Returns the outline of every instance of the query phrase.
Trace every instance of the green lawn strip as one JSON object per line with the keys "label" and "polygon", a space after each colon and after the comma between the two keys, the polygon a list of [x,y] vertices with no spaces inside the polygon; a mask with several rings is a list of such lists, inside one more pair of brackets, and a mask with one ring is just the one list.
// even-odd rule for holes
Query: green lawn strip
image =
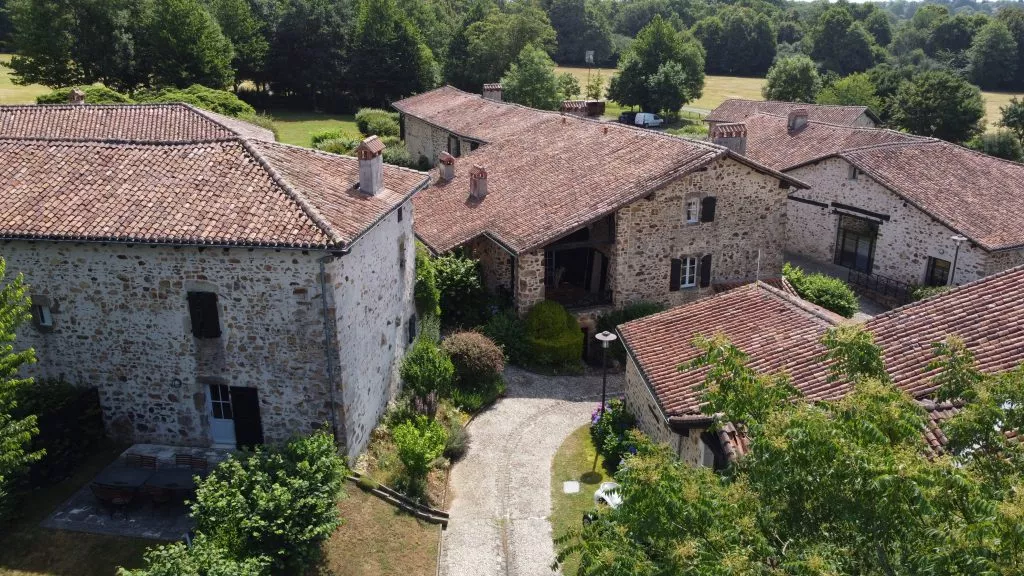
{"label": "green lawn strip", "polygon": [[[552,492],[552,510],[550,518],[553,536],[557,538],[565,533],[570,528],[579,526],[585,513],[595,508],[592,496],[602,482],[613,480],[603,467],[603,460],[598,457],[590,436],[590,425],[585,425],[576,430],[566,439],[558,450],[552,462],[551,488]],[[576,480],[580,482],[580,492],[576,494],[565,494],[563,490],[563,481]],[[574,575],[578,564],[575,558],[569,558],[562,568],[562,573],[567,576]]]}
{"label": "green lawn strip", "polygon": [[273,118],[278,131],[278,140],[284,143],[307,147],[312,145],[311,134],[318,131],[340,129],[347,138],[357,139],[361,137],[352,115],[337,115],[309,112],[278,110],[279,111],[267,111]]}
{"label": "green lawn strip", "polygon": [[11,58],[11,54],[0,54],[0,105],[27,104],[35,104],[36,97],[43,94],[49,93],[51,89],[45,86],[37,85],[32,85],[22,86],[14,84],[11,77],[11,70],[3,65],[9,63]]}
{"label": "green lawn strip", "polygon": [[18,503],[11,525],[5,527],[0,538],[0,576],[63,576],[71,574],[83,576],[110,576],[115,573],[117,566],[136,568],[141,566],[142,554],[147,547],[157,545],[157,541],[45,529],[39,526],[40,522],[85,484],[91,480],[124,450],[126,446],[110,444],[97,451],[75,470],[72,476],[54,485],[22,494],[15,494],[14,500]]}

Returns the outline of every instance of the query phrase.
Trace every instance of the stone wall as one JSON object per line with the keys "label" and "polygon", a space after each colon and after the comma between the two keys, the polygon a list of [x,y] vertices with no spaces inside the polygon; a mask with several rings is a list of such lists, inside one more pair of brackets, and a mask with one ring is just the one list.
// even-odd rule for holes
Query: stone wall
{"label": "stone wall", "polygon": [[[423,156],[429,160],[431,166],[436,166],[439,153],[448,150],[448,144],[449,132],[434,126],[420,119],[407,115],[402,115],[405,126],[405,139],[406,147],[413,159]],[[468,154],[474,142],[460,137],[460,156]],[[456,170],[463,169],[468,169],[468,166],[461,168],[456,161]]]}
{"label": "stone wall", "polygon": [[479,236],[465,245],[472,257],[480,261],[484,284],[487,290],[493,294],[504,294],[512,295],[514,291],[512,274],[513,256],[494,241],[484,236]]}
{"label": "stone wall", "polygon": [[349,457],[353,458],[362,451],[387,404],[397,394],[400,384],[398,369],[407,345],[409,321],[415,316],[413,289],[415,278],[415,245],[412,230],[412,207],[410,202],[404,206],[402,222],[398,221],[397,212],[390,213],[355,244],[350,253],[333,261],[328,268],[336,313],[336,332],[339,360],[338,385],[342,391],[344,437]]}
{"label": "stone wall", "polygon": [[516,311],[523,316],[534,304],[543,300],[545,296],[544,269],[544,252],[542,248],[526,253],[520,254],[516,260],[516,279],[517,289],[515,297]]}
{"label": "stone wall", "polygon": [[[862,172],[854,179],[849,179],[851,164],[840,158],[832,158],[791,171],[793,176],[812,186],[811,190],[795,191],[794,196],[824,204],[839,203],[890,217],[879,224],[873,266],[874,273],[914,285],[924,283],[929,256],[953,262],[956,244],[949,239],[955,232],[907,202]],[[832,209],[790,200],[788,204],[787,251],[820,262],[833,262],[836,246],[839,217]],[[1020,252],[991,254],[966,241],[958,254],[954,284],[960,284],[974,280],[1024,261]]]}
{"label": "stone wall", "polygon": [[[32,295],[50,304],[54,327],[42,333],[31,321],[20,328],[18,345],[35,347],[39,362],[27,368],[27,373],[40,378],[63,378],[77,385],[98,387],[108,432],[118,440],[204,446],[211,445],[207,399],[209,383],[257,388],[265,439],[269,442],[285,440],[291,435],[308,433],[330,419],[322,311],[320,307],[316,255],[298,251],[86,244],[17,241],[4,243],[0,249],[9,273],[23,273]],[[186,292],[193,290],[216,292],[222,336],[208,341],[193,338]]]}
{"label": "stone wall", "polygon": [[[669,290],[671,259],[686,256],[712,255],[711,283],[751,281],[757,277],[759,249],[761,278],[780,277],[783,258],[787,190],[780,188],[778,178],[759,173],[733,159],[722,159],[711,164],[705,169],[676,180],[653,194],[622,209],[617,214],[614,266],[609,268],[616,306],[621,306],[641,300],[656,301],[673,307],[711,293],[711,288],[685,288],[674,292]],[[718,198],[714,222],[687,224],[685,207],[686,199],[707,197]]]}

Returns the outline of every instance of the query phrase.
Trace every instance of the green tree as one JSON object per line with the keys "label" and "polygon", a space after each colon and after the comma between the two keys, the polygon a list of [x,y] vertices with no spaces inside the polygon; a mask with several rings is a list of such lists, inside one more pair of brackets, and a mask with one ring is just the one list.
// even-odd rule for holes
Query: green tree
{"label": "green tree", "polygon": [[585,87],[585,96],[587,100],[601,100],[605,89],[605,81],[603,75],[599,72],[590,75]]}
{"label": "green tree", "polygon": [[235,75],[231,63],[235,53],[230,41],[225,37],[215,19],[198,0],[154,0],[153,16],[149,28],[147,56],[152,65],[152,80],[156,86],[174,86],[183,88],[195,84],[218,88],[223,88],[232,84]]}
{"label": "green tree", "polygon": [[893,32],[890,17],[885,11],[877,10],[871,13],[863,22],[864,27],[872,36],[878,45],[884,47],[888,46],[892,42]]}
{"label": "green tree", "polygon": [[984,133],[977,136],[966,143],[967,147],[984,153],[996,157],[1017,162],[1024,160],[1024,149],[1016,135],[1008,130],[999,130]]}
{"label": "green tree", "polygon": [[809,35],[812,47],[810,56],[824,68],[843,75],[867,70],[872,66],[874,58],[872,51],[873,38],[859,22],[854,22],[849,12],[841,6],[835,6],[824,13],[818,23]]}
{"label": "green tree", "polygon": [[7,9],[7,0],[0,0],[0,52],[9,52],[8,46],[13,30]]}
{"label": "green tree", "polygon": [[776,54],[776,35],[769,18],[750,9],[734,6],[723,9],[716,15],[698,21],[693,30],[694,36],[700,41],[707,53],[706,70],[708,74],[717,74],[763,76],[769,68]]}
{"label": "green tree", "polygon": [[30,440],[38,433],[35,416],[17,417],[15,413],[18,395],[32,384],[32,379],[24,376],[21,372],[24,366],[36,362],[33,348],[16,349],[16,331],[21,324],[30,319],[30,303],[23,277],[19,274],[5,282],[6,272],[6,261],[0,257],[0,504],[7,499],[6,491],[13,475],[23,470],[25,466],[39,459],[43,453],[28,451]]}
{"label": "green tree", "polygon": [[1013,36],[1018,48],[1017,53],[1018,60],[1015,68],[1018,73],[1015,85],[1018,88],[1024,86],[1024,8],[1012,5],[1008,5],[1001,8],[996,15],[997,19],[1005,24]]}
{"label": "green tree", "polygon": [[1013,132],[1013,133],[1024,147],[1024,102],[1014,96],[1006,106],[1000,107],[1001,117],[999,121],[1000,126]]}
{"label": "green tree", "polygon": [[592,0],[552,0],[547,8],[551,23],[557,35],[557,48],[553,57],[561,64],[584,64],[586,51],[594,51],[594,62],[598,64],[606,62],[610,59],[612,53],[611,26],[606,14],[596,6]]}
{"label": "green tree", "polygon": [[469,31],[473,25],[483,20],[491,9],[496,9],[490,0],[474,0],[470,5],[460,23],[458,29],[450,41],[447,48],[447,57],[444,61],[444,77],[446,82],[460,89],[473,92],[481,91],[483,84],[489,81],[481,78],[479,73],[471,67],[470,40]]}
{"label": "green tree", "polygon": [[501,79],[504,97],[508,101],[539,109],[556,110],[560,103],[559,83],[554,71],[556,65],[543,49],[528,45],[520,54]]}
{"label": "green tree", "polygon": [[412,349],[404,358],[400,369],[400,373],[405,390],[410,391],[415,397],[426,398],[432,394],[442,397],[449,397],[456,369],[451,360],[438,345],[429,338],[418,337]]}
{"label": "green tree", "polygon": [[608,91],[608,97],[625,106],[639,106],[646,111],[663,111],[675,112],[682,106],[702,95],[704,79],[704,50],[690,34],[677,31],[658,15],[649,25],[642,29],[628,51],[620,59],[618,73],[611,81]]}
{"label": "green tree", "polygon": [[817,95],[821,88],[821,81],[814,62],[806,56],[801,55],[785,58],[778,61],[768,72],[761,94],[768,100],[790,101],[797,102],[814,102]]}
{"label": "green tree", "polygon": [[505,10],[492,10],[481,21],[471,24],[466,32],[468,40],[468,66],[472,71],[469,76],[472,91],[480,91],[484,83],[494,82],[500,79],[527,45],[532,45],[550,54],[554,52],[556,45],[556,35],[545,12],[534,4],[523,2],[510,3]]}
{"label": "green tree", "polygon": [[438,72],[430,49],[423,43],[414,27],[398,10],[395,0],[361,0],[352,47],[347,56],[351,63],[349,70],[349,87],[361,104],[385,106],[406,96],[432,88],[436,85]]}
{"label": "green tree", "polygon": [[569,72],[563,72],[556,75],[556,81],[558,88],[559,100],[573,100],[578,99],[582,91],[581,85],[575,75]]}
{"label": "green tree", "polygon": [[974,83],[985,89],[1000,89],[1007,88],[1013,85],[1018,61],[1018,46],[1006,24],[998,20],[992,20],[977,34],[969,51],[971,78]]}
{"label": "green tree", "polygon": [[234,58],[231,63],[235,71],[235,88],[243,80],[252,80],[261,79],[265,75],[266,61],[269,50],[269,42],[262,29],[264,25],[254,12],[248,0],[209,0],[211,12],[222,30],[234,47]]}
{"label": "green tree", "polygon": [[877,112],[881,107],[881,99],[877,96],[875,87],[867,73],[856,73],[840,79],[819,93],[816,100],[818,104],[833,105],[853,105],[866,106]]}
{"label": "green tree", "polygon": [[132,570],[120,568],[117,576],[267,576],[270,560],[264,556],[236,560],[230,557],[226,550],[213,543],[205,535],[199,534],[193,540],[191,547],[179,542],[148,549],[144,556],[145,568]]}
{"label": "green tree", "polygon": [[970,47],[977,31],[971,19],[965,15],[960,14],[954,17],[941,19],[930,31],[925,47],[926,53],[934,56],[944,51],[955,53],[963,52]]}
{"label": "green tree", "polygon": [[347,62],[344,49],[349,39],[347,24],[350,20],[349,3],[336,0],[286,0],[269,57],[270,75],[274,92],[296,97],[313,108],[324,108],[341,92]]}
{"label": "green tree", "polygon": [[893,98],[893,122],[898,126],[914,134],[934,137],[953,142],[965,142],[983,130],[984,106],[980,90],[963,79],[944,71],[930,71],[917,74],[909,81],[902,84]]}
{"label": "green tree", "polygon": [[636,0],[619,5],[615,19],[614,30],[619,34],[631,37],[637,36],[639,32],[657,17],[667,20],[673,16],[673,11],[666,0]]}

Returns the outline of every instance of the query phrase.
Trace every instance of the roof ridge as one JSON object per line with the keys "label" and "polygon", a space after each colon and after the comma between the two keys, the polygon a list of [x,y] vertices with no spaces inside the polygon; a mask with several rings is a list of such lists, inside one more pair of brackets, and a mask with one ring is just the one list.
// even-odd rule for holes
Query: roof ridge
{"label": "roof ridge", "polygon": [[898,307],[878,315],[867,321],[864,325],[869,325],[880,319],[884,319],[915,307],[942,300],[981,283],[1017,273],[1024,272],[1024,264],[1023,264],[959,285],[955,286],[941,293],[913,302]]}
{"label": "roof ridge", "polygon": [[924,137],[916,137],[924,139],[915,139],[904,141],[889,142],[870,144],[849,148],[840,149],[837,153],[839,155],[848,153],[888,147],[897,147],[918,146],[935,144],[941,142],[940,140]]}
{"label": "roof ridge", "polygon": [[255,147],[251,142],[243,138],[237,139],[244,148],[268,174],[277,186],[281,188],[292,201],[296,203],[311,222],[334,244],[344,244],[342,238],[329,222],[311,202],[291,186],[287,181]]}
{"label": "roof ridge", "polygon": [[[854,126],[843,124],[829,122],[808,118],[807,123],[831,127],[840,128],[853,131],[880,132],[886,132],[905,136],[909,138],[930,139],[932,138],[901,132],[888,128],[873,126]],[[758,116],[768,116],[774,118],[785,119],[789,117],[786,115],[763,111],[759,111],[738,122],[743,122],[747,119]]]}
{"label": "roof ridge", "polygon": [[170,147],[177,146],[193,146],[201,144],[218,144],[238,141],[243,139],[236,136],[212,139],[192,140],[132,140],[105,138],[52,138],[33,136],[34,137],[0,136],[0,142],[35,143],[95,145],[99,144],[117,146],[155,147],[164,146]]}
{"label": "roof ridge", "polygon": [[167,108],[185,105],[183,102],[151,102],[149,103],[84,103],[80,104],[60,103],[26,104],[0,104],[0,110],[7,109],[28,109],[32,110],[61,108],[68,109],[97,108],[105,108],[109,109],[118,108]]}
{"label": "roof ridge", "polygon": [[185,102],[177,102],[176,104],[180,105],[200,117],[205,121],[210,122],[223,129],[235,135],[235,137],[243,140],[247,139],[240,132],[232,128],[220,121],[206,114],[205,112],[216,113],[214,112],[201,109]]}

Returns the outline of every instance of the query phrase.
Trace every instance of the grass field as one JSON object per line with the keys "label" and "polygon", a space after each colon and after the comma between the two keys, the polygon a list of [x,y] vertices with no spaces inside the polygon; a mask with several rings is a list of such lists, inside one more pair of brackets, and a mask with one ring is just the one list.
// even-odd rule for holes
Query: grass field
{"label": "grass field", "polygon": [[14,84],[11,80],[10,74],[11,70],[3,65],[9,63],[12,55],[6,54],[0,54],[0,104],[34,104],[37,96],[47,93],[51,90],[45,86],[37,85],[19,86]]}
{"label": "grass field", "polygon": [[352,115],[338,115],[322,114],[311,112],[278,111],[269,113],[274,119],[278,132],[279,141],[290,144],[307,147],[311,147],[311,134],[322,130],[339,129],[349,138],[361,138]]}
{"label": "grass field", "polygon": [[1020,99],[1024,99],[1024,93],[1008,93],[982,92],[985,103],[987,124],[990,131],[998,127],[996,125],[1001,117],[1000,107],[1005,106],[1009,103],[1012,97],[1016,96]]}
{"label": "grass field", "polygon": [[[593,495],[600,483],[611,479],[603,467],[603,460],[599,459],[591,439],[589,425],[585,425],[574,432],[565,440],[557,452],[552,462],[551,492],[552,498],[552,510],[550,518],[553,536],[557,538],[564,535],[569,528],[579,526],[585,513],[594,508]],[[563,490],[563,481],[580,480],[580,492],[576,494],[565,494]],[[578,563],[576,558],[570,558],[562,565],[562,573],[566,575],[575,574]]]}

